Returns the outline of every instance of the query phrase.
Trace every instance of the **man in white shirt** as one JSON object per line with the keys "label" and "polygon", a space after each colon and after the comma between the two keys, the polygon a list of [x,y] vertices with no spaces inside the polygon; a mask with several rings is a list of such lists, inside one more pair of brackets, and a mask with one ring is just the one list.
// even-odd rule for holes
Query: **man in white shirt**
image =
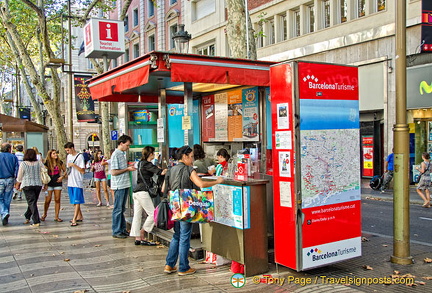
{"label": "man in white shirt", "polygon": [[68,142],[63,146],[67,154],[67,161],[68,185],[68,191],[70,203],[74,205],[74,215],[71,221],[71,226],[78,226],[77,222],[79,222],[83,220],[80,204],[84,204],[83,181],[83,175],[85,172],[85,166],[83,154],[76,152],[73,142]]}

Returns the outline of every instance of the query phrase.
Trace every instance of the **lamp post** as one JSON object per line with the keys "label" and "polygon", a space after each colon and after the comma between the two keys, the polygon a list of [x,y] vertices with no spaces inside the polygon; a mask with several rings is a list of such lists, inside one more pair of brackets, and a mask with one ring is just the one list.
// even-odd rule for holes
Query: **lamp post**
{"label": "lamp post", "polygon": [[172,39],[174,40],[175,48],[178,53],[188,53],[189,42],[191,38],[191,34],[188,34],[188,32],[184,30],[184,24],[178,24],[177,27],[177,32],[172,35]]}

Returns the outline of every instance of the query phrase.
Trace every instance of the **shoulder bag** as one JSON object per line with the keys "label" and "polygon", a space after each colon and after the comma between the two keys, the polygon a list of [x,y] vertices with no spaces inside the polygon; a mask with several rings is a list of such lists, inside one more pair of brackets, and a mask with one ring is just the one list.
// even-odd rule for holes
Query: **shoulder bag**
{"label": "shoulder bag", "polygon": [[[146,190],[149,194],[151,198],[154,198],[158,196],[159,194],[159,188],[156,182],[151,178],[150,179],[152,183],[152,186],[149,186],[142,175],[141,170],[141,162],[142,162],[141,160],[138,164],[138,174],[140,177]],[[133,192],[137,192],[142,190],[141,189],[139,185],[136,186]]]}
{"label": "shoulder bag", "polygon": [[40,174],[41,180],[44,185],[49,183],[51,180],[50,176],[48,175],[48,171],[46,167],[41,164],[40,165]]}
{"label": "shoulder bag", "polygon": [[425,171],[425,172],[419,174],[416,181],[415,182],[415,183],[419,183],[421,179],[421,178],[423,175],[423,174],[427,172],[429,168],[431,163],[429,161],[429,163]]}
{"label": "shoulder bag", "polygon": [[[72,170],[72,167],[67,167],[66,169],[67,175],[71,175],[70,174]],[[72,163],[76,163],[75,162],[81,153],[78,153],[78,154],[75,158]]]}

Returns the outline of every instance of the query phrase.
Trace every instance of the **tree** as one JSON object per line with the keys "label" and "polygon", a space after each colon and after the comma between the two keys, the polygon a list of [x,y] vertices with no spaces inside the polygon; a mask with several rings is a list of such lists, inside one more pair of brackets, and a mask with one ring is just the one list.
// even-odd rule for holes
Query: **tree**
{"label": "tree", "polygon": [[[56,1],[48,1],[38,0],[36,4],[29,0],[5,0],[0,3],[0,16],[1,24],[5,30],[5,38],[14,54],[15,61],[19,66],[25,80],[28,73],[30,81],[36,89],[44,105],[52,119],[56,135],[56,141],[58,146],[63,146],[66,142],[66,134],[63,121],[59,112],[60,106],[60,101],[61,83],[57,69],[53,68],[46,68],[50,58],[56,58],[54,51],[55,46],[51,41],[58,33],[58,29],[61,24],[52,9],[57,5]],[[48,87],[47,76],[47,71],[51,79],[51,88]]]}
{"label": "tree", "polygon": [[[231,50],[232,57],[256,60],[257,58],[256,48],[256,44],[254,36],[254,32],[250,18],[246,13],[246,9],[245,5],[244,0],[227,0],[228,19],[227,28],[227,37],[229,46]],[[249,52],[247,52],[247,38],[249,41]],[[248,34],[246,31],[246,16],[248,20],[247,24],[248,30]]]}

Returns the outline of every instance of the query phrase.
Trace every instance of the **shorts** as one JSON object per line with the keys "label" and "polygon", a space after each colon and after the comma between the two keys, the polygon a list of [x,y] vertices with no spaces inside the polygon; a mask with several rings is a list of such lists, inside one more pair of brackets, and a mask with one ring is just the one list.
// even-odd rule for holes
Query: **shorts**
{"label": "shorts", "polygon": [[73,187],[68,187],[68,191],[70,202],[70,204],[83,204],[85,203],[84,199],[83,188]]}
{"label": "shorts", "polygon": [[48,186],[47,190],[49,191],[58,190],[62,190],[62,186]]}
{"label": "shorts", "polygon": [[100,182],[107,181],[107,179],[105,178],[101,179],[97,178],[94,178],[94,180],[95,182],[100,181]]}

